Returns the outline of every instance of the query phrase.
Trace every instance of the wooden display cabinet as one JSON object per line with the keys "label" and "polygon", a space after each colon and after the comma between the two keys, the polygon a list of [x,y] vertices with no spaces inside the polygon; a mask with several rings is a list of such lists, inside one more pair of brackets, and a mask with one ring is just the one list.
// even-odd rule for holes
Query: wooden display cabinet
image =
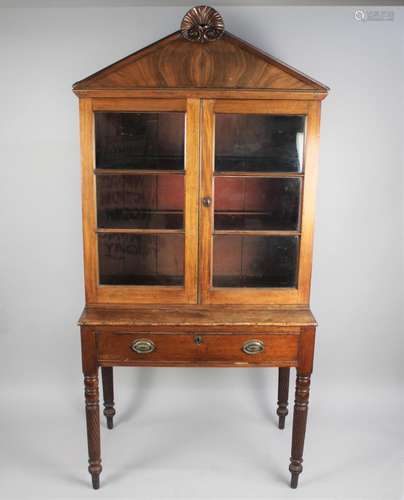
{"label": "wooden display cabinet", "polygon": [[86,306],[80,318],[90,470],[94,488],[98,488],[101,471],[98,372],[102,368],[105,414],[109,428],[113,428],[113,366],[277,367],[279,371],[278,409],[279,427],[283,430],[288,409],[289,370],[294,366],[297,371],[290,470],[292,488],[296,488],[301,468],[313,357],[316,322],[309,308],[315,190],[319,136],[320,104],[329,89],[225,31],[221,15],[209,7],[195,7],[185,15],[180,30],[73,85],[80,102],[84,251]]}

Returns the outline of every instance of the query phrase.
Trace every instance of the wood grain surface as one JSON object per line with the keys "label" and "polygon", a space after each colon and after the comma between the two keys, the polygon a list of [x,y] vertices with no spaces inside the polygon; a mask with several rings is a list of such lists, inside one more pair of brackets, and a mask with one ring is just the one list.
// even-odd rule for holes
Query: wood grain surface
{"label": "wood grain surface", "polygon": [[218,40],[213,43],[201,44],[191,43],[183,38],[180,32],[176,32],[171,35],[141,50],[136,52],[76,83],[73,87],[74,91],[97,89],[172,88],[201,88],[300,90],[325,92],[329,89],[324,85],[283,63],[255,47],[227,32]]}

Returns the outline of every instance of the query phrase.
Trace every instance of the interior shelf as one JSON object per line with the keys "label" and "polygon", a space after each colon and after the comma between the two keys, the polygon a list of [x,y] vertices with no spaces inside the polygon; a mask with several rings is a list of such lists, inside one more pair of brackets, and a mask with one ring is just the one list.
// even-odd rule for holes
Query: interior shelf
{"label": "interior shelf", "polygon": [[264,171],[260,172],[256,171],[237,171],[227,170],[225,171],[214,171],[213,175],[216,177],[251,177],[274,178],[289,178],[304,177],[304,172],[292,172],[272,171],[274,172]]}
{"label": "interior shelf", "polygon": [[118,168],[97,168],[93,170],[97,176],[104,175],[128,175],[126,176],[132,175],[136,176],[149,175],[184,175],[186,171],[182,170],[178,170],[148,169],[140,169]]}
{"label": "interior shelf", "polygon": [[169,230],[177,230],[181,231],[183,228],[183,211],[173,211],[155,210],[145,211],[125,209],[111,209],[107,210],[98,210],[98,228],[132,229]]}
{"label": "interior shelf", "polygon": [[283,158],[281,161],[279,155],[275,151],[273,155],[264,157],[230,156],[216,156],[215,161],[215,170],[218,172],[223,172],[232,171],[237,172],[241,171],[248,172],[287,172],[300,173],[302,169],[300,167],[299,163],[296,158]]}
{"label": "interior shelf", "polygon": [[296,232],[298,228],[298,221],[277,217],[272,214],[265,212],[221,212],[215,212],[214,219],[214,226],[216,231],[250,231],[254,232],[258,231],[275,232],[283,231]]}
{"label": "interior shelf", "polygon": [[97,228],[96,231],[97,234],[184,234],[184,229],[176,229],[154,228]]}
{"label": "interior shelf", "polygon": [[287,230],[247,230],[238,229],[234,230],[214,230],[213,235],[230,235],[251,236],[298,236],[301,234],[299,231]]}
{"label": "interior shelf", "polygon": [[102,284],[107,285],[148,286],[158,285],[159,286],[183,286],[184,281],[182,276],[149,275],[122,274],[118,276],[114,274],[104,274],[102,278]]}

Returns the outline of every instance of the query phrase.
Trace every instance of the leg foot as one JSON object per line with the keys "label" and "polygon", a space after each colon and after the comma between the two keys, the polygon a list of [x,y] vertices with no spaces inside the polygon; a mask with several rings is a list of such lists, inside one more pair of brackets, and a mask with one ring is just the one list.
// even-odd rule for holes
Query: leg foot
{"label": "leg foot", "polygon": [[113,378],[113,367],[103,367],[102,370],[103,395],[104,397],[104,409],[103,413],[106,418],[107,422],[107,429],[113,429],[113,418],[115,414],[114,401]]}
{"label": "leg foot", "polygon": [[300,374],[298,371],[296,381],[296,389],[294,411],[293,422],[292,445],[291,456],[289,470],[291,473],[291,488],[296,488],[298,483],[298,478],[303,469],[302,463],[303,461],[303,453],[307,418],[309,397],[310,385],[310,375]]}
{"label": "leg foot", "polygon": [[278,373],[278,403],[277,414],[279,418],[279,423],[278,425],[279,429],[284,429],[286,416],[288,415],[288,402],[289,386],[290,368],[279,368]]}
{"label": "leg foot", "polygon": [[292,473],[291,478],[290,486],[292,489],[296,489],[298,485],[298,480],[299,474],[297,473]]}
{"label": "leg foot", "polygon": [[92,474],[92,485],[93,489],[99,489],[100,487],[100,483],[99,474],[94,474],[96,473]]}

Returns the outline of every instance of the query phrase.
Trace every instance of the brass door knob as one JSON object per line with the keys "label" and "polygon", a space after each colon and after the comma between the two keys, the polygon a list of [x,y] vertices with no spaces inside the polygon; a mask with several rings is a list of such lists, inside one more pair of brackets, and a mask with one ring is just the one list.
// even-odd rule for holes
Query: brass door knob
{"label": "brass door knob", "polygon": [[208,196],[202,199],[202,202],[203,206],[208,208],[209,207],[212,205],[212,198]]}

